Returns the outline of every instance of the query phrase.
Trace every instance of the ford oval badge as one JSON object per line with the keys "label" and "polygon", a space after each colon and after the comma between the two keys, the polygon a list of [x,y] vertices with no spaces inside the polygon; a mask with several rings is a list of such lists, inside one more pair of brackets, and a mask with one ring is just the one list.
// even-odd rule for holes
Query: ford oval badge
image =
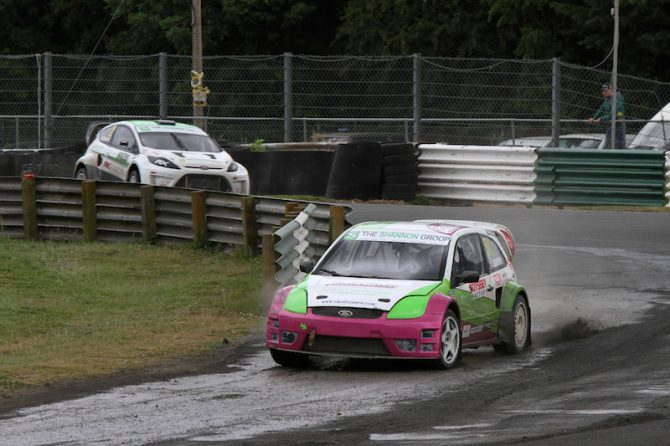
{"label": "ford oval badge", "polygon": [[337,312],[340,317],[349,318],[353,316],[353,312],[349,310],[341,310]]}

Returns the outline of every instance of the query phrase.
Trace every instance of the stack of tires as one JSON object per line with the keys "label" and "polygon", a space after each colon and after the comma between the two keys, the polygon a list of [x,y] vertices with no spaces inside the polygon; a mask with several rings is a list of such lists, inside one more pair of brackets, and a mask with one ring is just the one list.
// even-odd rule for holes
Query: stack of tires
{"label": "stack of tires", "polygon": [[380,193],[382,166],[382,152],[380,144],[375,142],[358,142],[360,143],[341,144],[337,147],[330,172],[326,193],[326,198],[345,199],[360,199],[364,200],[379,199]]}
{"label": "stack of tires", "polygon": [[409,143],[386,143],[381,145],[382,153],[382,173],[381,198],[385,200],[396,200],[411,201],[415,199],[417,187],[417,177],[418,173],[417,166],[418,161],[417,156],[417,150],[413,144]]}

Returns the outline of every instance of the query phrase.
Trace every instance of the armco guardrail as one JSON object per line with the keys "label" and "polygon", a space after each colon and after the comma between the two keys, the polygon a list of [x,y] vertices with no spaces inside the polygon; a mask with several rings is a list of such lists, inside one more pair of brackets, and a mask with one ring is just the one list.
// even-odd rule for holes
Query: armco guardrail
{"label": "armco guardrail", "polygon": [[[212,191],[196,191],[187,189],[159,187],[138,184],[57,178],[36,178],[29,175],[22,177],[0,177],[0,236],[44,240],[83,240],[120,241],[144,240],[171,243],[212,243],[245,246],[251,251],[258,251],[261,235],[273,233],[282,224],[289,204],[298,203],[305,207],[309,202],[274,198],[239,195]],[[311,245],[316,256],[320,256],[328,246],[332,232],[332,216],[336,215],[338,221],[344,221],[344,216],[350,209],[325,203],[314,203],[311,217],[314,222]]]}
{"label": "armco guardrail", "polygon": [[516,147],[476,146],[461,146],[441,144],[423,144],[418,146],[420,151],[419,161],[418,193],[427,197],[449,200],[475,201],[505,203],[526,203],[531,204],[535,201],[534,183],[536,176],[534,170],[537,157],[533,148]]}
{"label": "armco guardrail", "polygon": [[670,207],[670,152],[666,152],[665,172],[666,182],[666,191],[665,195],[666,201],[666,207]]}
{"label": "armco guardrail", "polygon": [[666,202],[665,196],[666,184],[666,158],[663,152],[648,150],[538,149],[536,192],[537,192],[537,204],[570,205],[638,205],[663,206]]}
{"label": "armco guardrail", "polygon": [[296,282],[306,275],[299,271],[299,263],[303,260],[312,258],[316,255],[312,242],[316,235],[315,229],[317,222],[311,216],[317,209],[314,204],[309,204],[298,216],[273,233],[277,240],[274,246],[275,255],[277,258],[275,262],[277,271],[274,277],[277,283],[281,285]]}

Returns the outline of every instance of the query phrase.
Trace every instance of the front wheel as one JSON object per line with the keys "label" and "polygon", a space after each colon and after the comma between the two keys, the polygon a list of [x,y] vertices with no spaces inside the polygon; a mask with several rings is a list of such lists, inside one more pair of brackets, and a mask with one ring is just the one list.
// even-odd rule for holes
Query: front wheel
{"label": "front wheel", "polygon": [[455,366],[461,358],[462,348],[462,341],[460,329],[460,323],[457,316],[452,310],[448,310],[445,315],[442,325],[440,341],[440,357],[437,361],[437,367],[444,369],[449,369]]}
{"label": "front wheel", "polygon": [[304,354],[290,352],[282,350],[270,349],[270,353],[274,361],[278,364],[282,366],[294,368],[305,368],[309,365],[309,360],[308,355]]}
{"label": "front wheel", "polygon": [[512,354],[521,352],[527,349],[530,344],[530,315],[528,305],[526,299],[518,295],[512,308],[513,322],[512,328],[513,332],[510,341],[499,345],[494,345],[494,349],[498,352]]}
{"label": "front wheel", "polygon": [[85,167],[79,167],[76,172],[75,177],[77,179],[82,180],[86,180],[87,178],[87,171]]}
{"label": "front wheel", "polygon": [[131,183],[140,183],[140,175],[137,169],[133,168],[133,170],[131,170],[128,176],[128,182]]}

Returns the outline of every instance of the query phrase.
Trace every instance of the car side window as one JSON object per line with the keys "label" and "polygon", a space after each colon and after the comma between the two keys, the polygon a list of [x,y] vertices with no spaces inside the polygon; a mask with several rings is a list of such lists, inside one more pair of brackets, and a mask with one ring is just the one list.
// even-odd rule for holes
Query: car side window
{"label": "car side window", "polygon": [[484,267],[483,258],[478,234],[472,234],[461,237],[457,242],[454,255],[454,262],[452,268],[454,279],[466,271],[473,271],[477,273],[481,276],[484,272]]}
{"label": "car side window", "polygon": [[506,267],[507,261],[503,253],[493,239],[487,236],[482,236],[482,244],[484,248],[488,262],[490,270],[489,272],[494,272]]}
{"label": "car side window", "polygon": [[99,141],[106,144],[110,144],[111,143],[111,139],[113,132],[116,127],[117,126],[110,126],[100,131],[99,135],[98,136]]}
{"label": "car side window", "polygon": [[111,144],[116,147],[122,150],[132,152],[136,146],[135,139],[130,129],[124,126],[119,126],[114,133]]}

